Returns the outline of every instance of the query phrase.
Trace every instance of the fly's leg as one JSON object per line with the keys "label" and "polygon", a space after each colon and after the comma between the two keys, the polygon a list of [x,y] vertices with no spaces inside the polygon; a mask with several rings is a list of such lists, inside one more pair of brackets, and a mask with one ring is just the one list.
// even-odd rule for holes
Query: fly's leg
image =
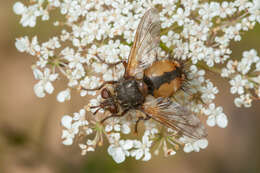
{"label": "fly's leg", "polygon": [[158,61],[159,61],[158,56],[158,52],[156,50],[155,60]]}
{"label": "fly's leg", "polygon": [[97,106],[91,106],[90,109],[92,109],[97,108],[97,110],[92,114],[94,115],[98,114],[96,113],[103,107]]}
{"label": "fly's leg", "polygon": [[86,88],[85,88],[81,86],[81,89],[88,91],[94,91],[99,90],[105,86],[105,85],[110,84],[114,84],[118,82],[116,81],[105,81],[103,84],[98,87],[90,89]]}
{"label": "fly's leg", "polygon": [[137,135],[138,131],[138,124],[141,120],[145,120],[143,121],[148,120],[152,117],[147,116],[145,117],[139,117],[137,121],[136,120],[135,128],[135,132]]}
{"label": "fly's leg", "polygon": [[106,121],[106,120],[111,118],[114,117],[121,117],[125,115],[129,110],[130,109],[128,109],[124,110],[121,114],[113,114],[111,115],[106,117],[99,122],[102,124]]}
{"label": "fly's leg", "polygon": [[123,63],[124,67],[126,67],[126,62],[123,60],[113,63],[109,63],[107,62],[103,59],[97,54],[96,55],[97,59],[101,62],[108,65],[110,68],[122,63]]}

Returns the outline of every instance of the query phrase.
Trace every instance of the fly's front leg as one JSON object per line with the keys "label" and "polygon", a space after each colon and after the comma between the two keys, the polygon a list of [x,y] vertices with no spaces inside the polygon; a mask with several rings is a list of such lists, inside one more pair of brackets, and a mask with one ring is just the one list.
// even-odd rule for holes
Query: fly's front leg
{"label": "fly's front leg", "polygon": [[105,81],[103,84],[98,87],[90,89],[86,88],[85,88],[81,86],[81,89],[88,91],[94,91],[99,90],[105,86],[105,85],[110,84],[114,84],[118,82],[116,81]]}
{"label": "fly's front leg", "polygon": [[115,63],[109,63],[107,62],[103,59],[97,54],[96,55],[97,59],[101,62],[108,65],[110,68],[122,63],[123,63],[123,64],[126,68],[126,62],[123,60],[119,61]]}

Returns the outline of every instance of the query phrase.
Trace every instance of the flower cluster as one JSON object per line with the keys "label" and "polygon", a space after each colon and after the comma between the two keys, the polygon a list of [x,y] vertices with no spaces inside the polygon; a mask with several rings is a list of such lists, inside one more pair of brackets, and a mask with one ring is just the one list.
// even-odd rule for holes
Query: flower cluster
{"label": "flower cluster", "polygon": [[222,69],[222,71],[221,76],[229,79],[229,82],[231,86],[230,91],[233,94],[237,94],[240,96],[236,98],[235,98],[234,102],[237,107],[241,107],[242,105],[246,107],[250,107],[251,106],[251,102],[255,99],[259,99],[260,97],[260,58],[257,54],[257,52],[253,49],[249,50],[251,51],[244,51],[243,53],[243,57],[239,60],[241,61],[235,60],[229,60],[227,63],[226,67]]}
{"label": "flower cluster", "polygon": [[54,92],[54,82],[58,79],[66,79],[67,85],[57,95],[57,101],[62,102],[69,101],[71,97],[71,90],[78,90],[82,97],[91,96],[88,105],[83,105],[83,109],[73,115],[64,115],[61,121],[63,127],[62,138],[64,145],[72,145],[76,140],[84,156],[88,151],[95,151],[96,147],[103,144],[104,139],[108,140],[109,146],[107,150],[109,155],[118,163],[122,162],[128,157],[132,157],[138,160],[148,161],[152,158],[152,153],[157,154],[161,151],[167,156],[175,155],[176,151],[181,147],[185,152],[198,151],[207,147],[208,143],[207,139],[195,140],[187,136],[179,134],[177,130],[169,129],[152,120],[145,121],[142,130],[137,133],[143,137],[131,136],[137,117],[136,112],[130,112],[124,117],[110,119],[101,124],[100,121],[110,113],[105,110],[89,109],[98,105],[102,99],[98,91],[87,91],[83,88],[95,88],[105,81],[117,80],[121,78],[124,73],[124,68],[123,64],[112,66],[108,64],[127,60],[138,24],[142,16],[149,8],[154,7],[158,9],[161,23],[161,37],[159,58],[163,59],[171,51],[176,60],[185,61],[188,65],[188,71],[189,84],[187,92],[177,92],[172,99],[187,107],[197,115],[206,116],[209,128],[216,125],[222,128],[227,126],[228,120],[221,107],[214,104],[215,95],[220,91],[207,76],[207,72],[212,72],[224,78],[228,79],[231,86],[230,93],[239,95],[235,100],[235,105],[239,107],[243,106],[247,107],[251,106],[252,100],[260,100],[260,60],[255,50],[245,51],[242,58],[237,60],[231,58],[230,41],[239,42],[242,38],[241,34],[253,28],[260,20],[260,0],[249,1],[245,0],[235,0],[231,2],[220,2],[192,0],[101,0],[31,0],[27,5],[17,1],[13,7],[14,12],[21,17],[20,23],[24,27],[35,27],[40,16],[42,20],[49,20],[52,12],[58,10],[63,18],[59,21],[55,21],[51,27],[57,27],[62,28],[59,35],[53,36],[44,42],[38,42],[38,35],[31,38],[27,36],[17,38],[15,44],[18,51],[27,53],[35,57],[35,63],[32,67],[33,73],[37,82],[34,87],[35,96],[43,97]]}

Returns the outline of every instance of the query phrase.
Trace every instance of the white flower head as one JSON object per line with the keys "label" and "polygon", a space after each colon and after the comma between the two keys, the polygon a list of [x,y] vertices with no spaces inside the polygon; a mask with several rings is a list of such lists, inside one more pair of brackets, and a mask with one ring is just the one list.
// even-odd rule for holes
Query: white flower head
{"label": "white flower head", "polygon": [[[114,1],[108,0],[63,0],[33,0],[29,3],[15,2],[12,11],[20,17],[20,24],[24,27],[35,27],[39,19],[43,21],[51,19],[55,23],[49,27],[62,30],[48,39],[38,35],[21,37],[16,39],[15,46],[19,52],[24,52],[35,57],[35,63],[32,68],[34,76],[37,82],[34,86],[35,95],[41,98],[48,94],[54,94],[54,82],[58,77],[66,83],[63,91],[59,91],[56,98],[58,102],[64,102],[71,99],[72,91],[77,89],[80,95],[88,100],[84,108],[70,116],[66,115],[62,117],[61,122],[63,127],[62,140],[65,145],[72,145],[76,136],[83,136],[80,140],[93,135],[95,139],[87,139],[79,144],[83,155],[90,151],[94,151],[97,145],[103,145],[103,139],[108,139],[110,144],[107,151],[117,163],[122,163],[127,157],[131,156],[138,160],[149,161],[152,156],[150,152],[151,145],[158,146],[155,153],[159,153],[159,148],[164,151],[165,156],[174,155],[178,147],[183,146],[184,152],[199,151],[207,147],[208,143],[206,139],[198,140],[186,137],[172,138],[169,134],[178,134],[176,129],[167,130],[154,120],[146,121],[143,135],[130,140],[131,130],[139,116],[135,115],[145,110],[132,110],[128,112],[129,115],[108,120],[103,125],[98,117],[92,114],[97,111],[99,115],[112,113],[104,105],[114,103],[101,97],[101,91],[94,88],[109,88],[113,97],[108,97],[115,100],[115,104],[121,104],[114,84],[101,85],[107,81],[118,81],[124,77],[125,71],[125,63],[128,59],[132,47],[138,44],[133,44],[140,21],[148,9],[158,7],[158,19],[155,14],[145,16],[160,21],[160,28],[158,36],[159,45],[150,44],[150,36],[154,36],[152,27],[140,27],[148,30],[139,32],[139,36],[145,33],[143,41],[149,46],[136,47],[136,57],[142,56],[141,61],[145,67],[146,58],[156,59],[151,53],[157,55],[157,60],[174,59],[184,66],[188,81],[179,86],[183,89],[189,84],[189,94],[182,92],[176,92],[173,96],[176,101],[184,105],[193,112],[207,117],[207,125],[211,127],[216,126],[223,128],[227,126],[228,120],[221,107],[216,107],[214,100],[219,91],[211,79],[213,73],[227,79],[230,85],[230,92],[236,95],[234,102],[237,107],[250,107],[253,100],[259,100],[260,92],[260,80],[259,76],[260,68],[260,59],[255,49],[242,52],[242,58],[234,57],[230,45],[233,41],[240,42],[243,34],[260,22],[259,0],[248,1],[244,0],[225,1],[221,2],[192,0],[148,0],[132,1],[118,0]],[[56,18],[52,11],[60,11],[63,19]],[[125,107],[120,105],[118,114],[125,111]],[[149,45],[157,47],[156,51],[149,51],[155,49]],[[122,133],[126,139],[121,139]],[[146,25],[146,21],[141,24]]]}

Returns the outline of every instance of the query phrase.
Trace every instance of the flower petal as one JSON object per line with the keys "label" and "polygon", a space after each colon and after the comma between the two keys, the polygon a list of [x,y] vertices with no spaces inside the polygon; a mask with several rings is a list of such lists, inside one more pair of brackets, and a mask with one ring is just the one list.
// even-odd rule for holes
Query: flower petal
{"label": "flower petal", "polygon": [[183,147],[184,152],[189,153],[193,151],[193,146],[189,143],[187,144],[185,144],[184,149]]}
{"label": "flower petal", "polygon": [[59,102],[63,102],[67,100],[70,100],[71,96],[70,95],[70,89],[66,89],[66,90],[60,92],[57,96],[57,101]]}
{"label": "flower petal", "polygon": [[52,84],[50,83],[52,82],[47,82],[44,87],[45,91],[50,94],[54,91],[54,88]]}
{"label": "flower petal", "polygon": [[206,139],[202,139],[198,141],[198,144],[200,148],[205,149],[208,145],[208,140]]}
{"label": "flower petal", "polygon": [[151,158],[151,153],[147,151],[146,150],[144,158],[141,160],[145,161],[149,161]]}
{"label": "flower petal", "polygon": [[125,142],[124,140],[123,148],[124,150],[128,150],[132,148],[133,146],[133,141],[131,140],[126,140]]}
{"label": "flower petal", "polygon": [[39,80],[43,78],[43,74],[39,69],[35,68],[33,70],[33,74],[36,80]]}
{"label": "flower petal", "polygon": [[44,89],[41,82],[38,82],[38,83],[34,85],[34,91],[37,97],[41,98],[45,97]]}
{"label": "flower petal", "polygon": [[110,145],[108,149],[108,153],[112,156],[113,160],[117,163],[122,163],[125,159],[125,155],[121,147],[115,147]]}
{"label": "flower petal", "polygon": [[71,122],[72,124],[72,117],[68,115],[64,115],[61,120],[61,122],[62,126],[63,126],[68,129],[70,129],[72,126]]}
{"label": "flower petal", "polygon": [[225,114],[223,113],[222,113],[217,116],[216,117],[216,122],[219,127],[223,128],[227,127],[228,123],[228,120]]}
{"label": "flower petal", "polygon": [[212,127],[216,125],[216,119],[214,115],[212,115],[208,117],[207,122],[208,126]]}

